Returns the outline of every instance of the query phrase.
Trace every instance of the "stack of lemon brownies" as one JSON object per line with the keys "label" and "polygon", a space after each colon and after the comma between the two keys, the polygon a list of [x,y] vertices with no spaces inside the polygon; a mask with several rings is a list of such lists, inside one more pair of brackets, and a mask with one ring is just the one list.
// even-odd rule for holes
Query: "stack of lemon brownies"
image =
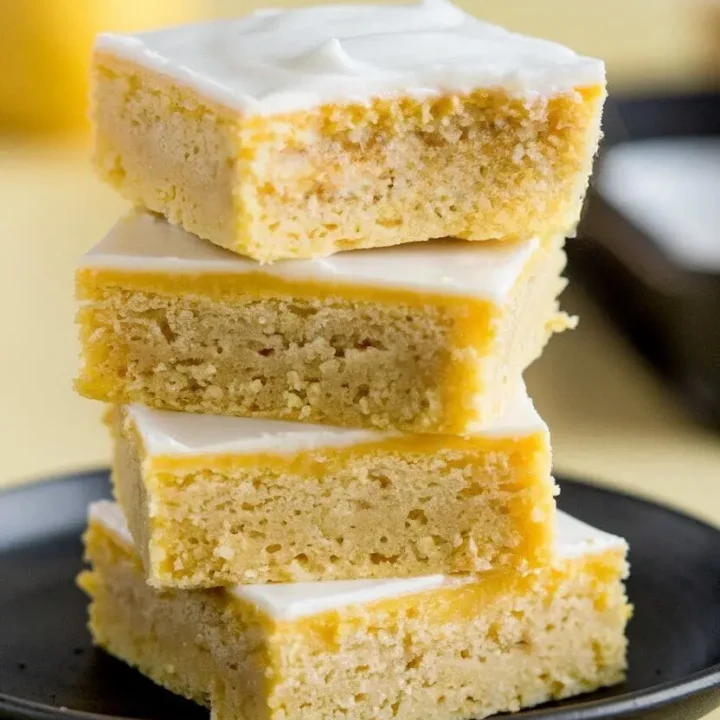
{"label": "stack of lemon brownies", "polygon": [[90,507],[86,547],[90,568],[79,581],[91,598],[90,627],[96,643],[166,687],[211,708],[216,720],[476,719],[621,682],[625,669],[626,542],[556,511],[548,430],[526,394],[521,375],[552,334],[573,324],[559,309],[565,241],[577,222],[598,139],[604,91],[604,65],[553,44],[512,34],[473,18],[443,0],[404,6],[328,6],[287,11],[263,10],[245,18],[129,36],[103,35],[97,41],[93,66],[96,164],[101,176],[137,207],[81,260],[77,275],[83,366],[76,384],[82,395],[112,404],[107,417],[114,441],[113,482],[118,504],[103,501]]}

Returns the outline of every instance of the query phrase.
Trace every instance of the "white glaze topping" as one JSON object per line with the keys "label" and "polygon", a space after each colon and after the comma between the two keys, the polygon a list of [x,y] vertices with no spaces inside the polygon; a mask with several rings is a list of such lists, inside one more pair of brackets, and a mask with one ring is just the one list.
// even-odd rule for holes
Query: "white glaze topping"
{"label": "white glaze topping", "polygon": [[[475,581],[472,576],[458,577],[431,575],[402,579],[333,581],[308,583],[245,585],[237,585],[227,590],[238,598],[254,604],[262,611],[275,620],[293,620],[352,605],[361,605],[384,599],[423,592],[445,586],[454,586]],[[587,554],[598,554],[612,549],[627,550],[627,542],[623,539],[592,527],[562,512],[557,513],[556,555],[561,558],[572,558]],[[91,521],[101,524],[117,536],[124,544],[132,544],[132,539],[121,510],[117,504],[106,500],[91,504],[89,512]]]}
{"label": "white glaze topping", "polygon": [[476,297],[497,302],[502,301],[512,289],[539,243],[535,238],[518,242],[487,243],[456,240],[440,240],[334,254],[328,257],[309,260],[283,260],[267,265],[262,265],[207,242],[159,217],[143,213],[133,213],[117,223],[103,240],[91,249],[80,261],[80,267],[109,268],[138,272],[184,273],[188,274],[221,273],[244,275],[254,273],[283,280],[388,287],[412,291]]}
{"label": "white glaze topping", "polygon": [[364,103],[373,98],[400,93],[420,98],[445,92],[466,93],[480,87],[502,87],[515,94],[556,94],[578,86],[604,83],[603,62],[580,56],[560,45],[515,34],[472,17],[446,0],[426,0],[408,5],[326,5],[282,11],[268,8],[246,17],[130,35],[102,34],[96,39],[96,48],[170,77],[214,101],[249,114],[282,113],[340,101]]}
{"label": "white glaze topping", "polygon": [[[350,446],[363,443],[380,441],[401,435],[395,431],[373,431],[287,421],[244,418],[154,410],[142,405],[130,405],[125,408],[141,436],[145,450],[151,456],[171,456],[216,453],[250,454],[262,452],[285,454],[313,449]],[[535,409],[524,387],[520,387],[498,420],[491,426],[478,431],[478,435],[489,437],[518,437],[546,430],[546,426]]]}

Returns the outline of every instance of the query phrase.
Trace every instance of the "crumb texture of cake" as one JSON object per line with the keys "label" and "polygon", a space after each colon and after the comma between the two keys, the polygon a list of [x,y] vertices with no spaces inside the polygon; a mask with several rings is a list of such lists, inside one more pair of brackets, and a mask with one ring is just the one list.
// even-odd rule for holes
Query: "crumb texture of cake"
{"label": "crumb texture of cake", "polygon": [[425,2],[407,6],[333,6],[258,13],[245,18],[131,35],[102,34],[96,43],[92,69],[92,112],[95,164],[101,176],[126,198],[219,245],[261,261],[326,256],[342,250],[387,246],[448,236],[472,240],[509,239],[575,230],[599,136],[605,85],[604,63],[577,55],[562,46],[514,34],[469,16],[446,2]]}
{"label": "crumb texture of cake", "polygon": [[540,354],[549,336],[573,324],[559,309],[558,296],[564,287],[562,238],[475,244],[449,240],[341,254],[322,260],[288,261],[261,266],[213,246],[155,216],[139,213],[123,220],[81,262],[76,276],[83,364],[75,386],[85,397],[120,404],[141,403],[155,408],[187,412],[296,420],[341,426],[404,430],[408,432],[463,434],[498,418],[526,367]]}
{"label": "crumb texture of cake", "polygon": [[212,591],[154,591],[146,584],[120,509],[109,502],[93,506],[85,546],[92,569],[80,575],[80,584],[92,598],[90,626],[96,643],[169,689],[211,707],[216,720],[330,720],[341,716],[358,720],[426,720],[429,711],[437,720],[457,720],[513,711],[622,682],[626,664],[625,626],[630,613],[622,581],[627,571],[625,542],[559,514],[557,557],[545,570],[525,575],[492,571],[477,579],[437,575],[405,580],[363,581],[242,586]]}
{"label": "crumb texture of cake", "polygon": [[522,389],[497,424],[476,435],[463,437],[354,430],[287,422],[172,413],[135,406],[116,408],[110,419],[114,441],[113,482],[152,586],[194,588],[243,583],[286,582],[416,576],[437,573],[479,572],[493,568],[514,568],[521,573],[545,565],[550,560],[554,533],[555,506],[548,430]]}

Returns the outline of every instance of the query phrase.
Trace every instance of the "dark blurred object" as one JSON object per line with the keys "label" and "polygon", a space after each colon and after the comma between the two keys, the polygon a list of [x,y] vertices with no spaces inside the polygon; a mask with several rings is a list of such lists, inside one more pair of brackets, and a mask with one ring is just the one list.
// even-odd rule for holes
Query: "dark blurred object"
{"label": "dark blurred object", "polygon": [[[706,423],[720,429],[720,223],[711,222],[720,214],[720,190],[716,193],[707,184],[720,182],[720,93],[690,96],[611,99],[605,115],[605,139],[577,241],[569,242],[571,277],[586,287],[643,356],[672,385],[695,416]],[[667,163],[663,165],[663,138],[667,140]],[[700,230],[707,226],[707,237],[699,237]],[[677,228],[687,222],[686,235]],[[655,215],[650,211],[655,201]]]}

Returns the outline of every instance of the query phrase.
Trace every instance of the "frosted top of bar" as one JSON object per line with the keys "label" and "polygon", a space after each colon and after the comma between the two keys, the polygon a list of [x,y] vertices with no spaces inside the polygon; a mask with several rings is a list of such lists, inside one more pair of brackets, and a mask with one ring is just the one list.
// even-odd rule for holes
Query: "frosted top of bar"
{"label": "frosted top of bar", "polygon": [[[401,436],[397,431],[374,431],[286,421],[244,418],[154,410],[142,405],[130,405],[125,408],[140,435],[146,452],[152,456],[184,456],[198,454],[251,454],[267,452],[278,454],[288,454],[307,450],[337,447],[347,447],[363,443],[376,442]],[[535,409],[524,387],[517,391],[498,421],[476,433],[485,437],[519,437],[546,430],[546,425]]]}
{"label": "frosted top of bar", "polygon": [[131,271],[187,274],[220,273],[243,275],[253,273],[290,282],[318,282],[328,284],[402,289],[412,292],[472,297],[501,303],[510,293],[540,241],[536,238],[515,242],[470,242],[449,239],[333,254],[324,258],[278,261],[271,264],[260,264],[205,241],[157,216],[144,213],[133,213],[117,223],[104,239],[90,250],[80,261],[80,267],[109,268]]}
{"label": "frosted top of bar", "polygon": [[[274,620],[293,620],[344,607],[367,604],[381,600],[477,581],[473,576],[456,577],[440,575],[432,575],[401,579],[362,580],[246,585],[236,585],[226,590],[241,600],[252,603]],[[598,554],[612,549],[627,550],[626,540],[590,526],[562,512],[557,513],[556,556],[560,558],[572,558],[587,554]],[[132,539],[119,505],[108,501],[101,501],[91,505],[89,513],[92,521],[100,523],[116,535],[123,543],[132,544]]]}
{"label": "frosted top of bar", "polygon": [[512,33],[475,18],[445,0],[426,0],[408,5],[328,5],[288,10],[264,9],[244,17],[128,35],[100,34],[96,41],[96,50],[111,54],[175,79],[211,100],[249,114],[268,115],[311,108],[330,103],[365,103],[374,98],[401,94],[421,98],[450,92],[466,93],[478,88],[501,87],[516,95],[532,94],[551,95],[577,87],[604,83],[604,66],[601,61],[580,56],[561,45]]}

